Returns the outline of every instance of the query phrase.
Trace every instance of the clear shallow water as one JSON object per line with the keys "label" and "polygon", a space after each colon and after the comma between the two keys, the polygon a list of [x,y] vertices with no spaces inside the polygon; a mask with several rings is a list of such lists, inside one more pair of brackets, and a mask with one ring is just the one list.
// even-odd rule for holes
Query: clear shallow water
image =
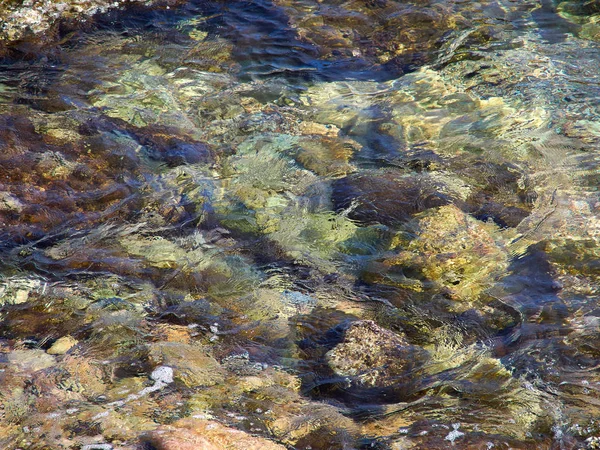
{"label": "clear shallow water", "polygon": [[[211,419],[291,448],[597,448],[600,435],[598,420],[598,212],[599,74],[595,3],[431,2],[280,2],[193,2],[176,8],[108,13],[35,53],[23,43],[14,45],[0,65],[2,276],[1,343],[3,426],[0,438],[4,448],[79,448],[90,443],[109,443],[116,448],[169,448],[164,433],[185,436],[186,421]],[[160,384],[152,374],[157,367],[172,368],[174,380]]]}

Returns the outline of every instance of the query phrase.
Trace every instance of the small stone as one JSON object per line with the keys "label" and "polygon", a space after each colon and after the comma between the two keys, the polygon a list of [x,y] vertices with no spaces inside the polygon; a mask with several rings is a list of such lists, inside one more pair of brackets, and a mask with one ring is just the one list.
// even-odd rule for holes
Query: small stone
{"label": "small stone", "polygon": [[173,374],[173,368],[166,366],[159,366],[152,372],[150,376],[152,380],[156,381],[158,383],[169,384],[174,381]]}
{"label": "small stone", "polygon": [[77,340],[70,336],[64,336],[55,341],[54,343],[47,351],[48,354],[53,355],[62,355],[66,353],[73,347],[78,344]]}

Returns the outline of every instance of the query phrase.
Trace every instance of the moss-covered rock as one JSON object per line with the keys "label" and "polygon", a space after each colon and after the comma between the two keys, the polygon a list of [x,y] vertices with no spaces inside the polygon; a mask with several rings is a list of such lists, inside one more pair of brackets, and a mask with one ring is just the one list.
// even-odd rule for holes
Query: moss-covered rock
{"label": "moss-covered rock", "polygon": [[213,386],[224,382],[222,370],[217,361],[208,354],[206,350],[199,346],[173,342],[166,343],[158,343],[150,347],[149,357],[153,364],[167,366],[173,369],[175,381],[187,387]]}
{"label": "moss-covered rock", "polygon": [[470,304],[476,301],[484,291],[494,285],[508,265],[509,256],[498,241],[498,231],[496,225],[480,223],[451,204],[424,212],[416,216],[410,227],[411,234],[399,233],[396,242],[392,244],[397,251],[396,255],[384,258],[367,271],[366,275],[372,280],[416,290],[443,289],[456,300]]}

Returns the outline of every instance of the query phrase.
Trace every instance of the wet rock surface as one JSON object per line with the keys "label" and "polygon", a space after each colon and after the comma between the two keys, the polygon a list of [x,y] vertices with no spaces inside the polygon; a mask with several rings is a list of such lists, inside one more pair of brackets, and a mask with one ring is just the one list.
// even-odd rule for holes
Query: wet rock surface
{"label": "wet rock surface", "polygon": [[418,291],[441,291],[447,296],[455,300],[468,302],[477,301],[479,295],[493,285],[493,277],[499,277],[507,265],[508,256],[493,238],[497,228],[491,224],[482,224],[452,205],[448,205],[425,212],[417,216],[410,226],[413,236],[401,232],[395,241],[397,254],[374,262],[373,266],[367,269],[365,276],[374,281],[393,284]]}
{"label": "wet rock surface", "polygon": [[417,5],[395,1],[369,2],[354,1],[348,2],[304,2],[300,5],[284,0],[279,0],[275,3],[282,7],[290,19],[300,39],[314,46],[322,58],[333,61],[345,59],[359,61],[363,64],[377,64],[383,66],[383,70],[402,74],[430,61],[434,52],[441,44],[444,34],[454,30],[464,28],[467,24],[467,19],[453,11],[450,5],[439,2],[423,2]]}
{"label": "wet rock surface", "polygon": [[599,236],[597,83],[599,71],[595,31],[595,2],[444,2],[258,0],[151,4],[55,3],[5,3],[0,93],[0,447],[8,449],[69,448],[298,448],[595,448],[600,434],[597,406]]}
{"label": "wet rock surface", "polygon": [[99,0],[70,1],[57,3],[48,1],[33,0],[24,2],[7,1],[0,5],[0,20],[2,24],[0,32],[3,47],[7,42],[20,40],[25,42],[30,41],[52,41],[52,35],[57,32],[59,25],[70,24],[87,20],[96,14],[104,13],[112,9],[123,8],[135,4],[148,6],[157,2],[146,0],[132,0],[114,2]]}
{"label": "wet rock surface", "polygon": [[[392,384],[402,382],[402,377],[411,376],[410,373],[419,360],[418,350],[411,347],[404,337],[381,328],[372,321],[358,321],[352,323],[345,329],[343,340],[326,354],[326,361],[336,375],[353,379],[360,385],[369,386],[388,386]],[[422,360],[424,355],[420,355]]]}
{"label": "wet rock surface", "polygon": [[228,448],[233,449],[264,449],[271,450],[284,449],[285,447],[270,441],[252,436],[238,430],[226,427],[215,421],[196,419],[185,419],[154,431],[144,440],[147,445],[151,445],[160,450],[189,450],[202,448],[207,450]]}

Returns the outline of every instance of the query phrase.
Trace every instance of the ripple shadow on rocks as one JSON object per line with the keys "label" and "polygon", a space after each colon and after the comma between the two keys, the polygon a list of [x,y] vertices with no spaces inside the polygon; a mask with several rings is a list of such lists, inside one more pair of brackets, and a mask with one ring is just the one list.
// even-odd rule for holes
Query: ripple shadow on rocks
{"label": "ripple shadow on rocks", "polygon": [[336,211],[344,213],[350,218],[360,223],[368,225],[375,223],[379,223],[390,226],[396,226],[408,221],[416,214],[425,210],[453,203],[450,195],[444,192],[444,187],[425,176],[406,176],[388,171],[351,175],[333,182],[332,200]]}

